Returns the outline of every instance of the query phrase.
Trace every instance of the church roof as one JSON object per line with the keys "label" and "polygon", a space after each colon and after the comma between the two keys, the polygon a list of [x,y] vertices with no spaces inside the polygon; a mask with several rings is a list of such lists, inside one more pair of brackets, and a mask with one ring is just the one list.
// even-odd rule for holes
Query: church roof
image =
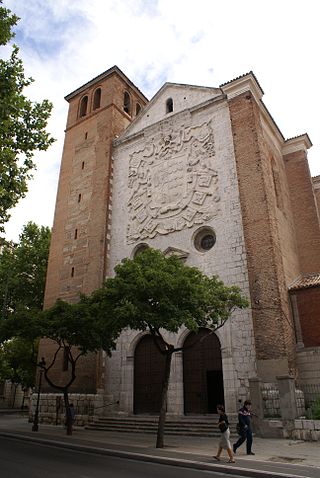
{"label": "church roof", "polygon": [[309,148],[313,145],[309,136],[308,133],[302,133],[304,134],[297,135],[293,137],[289,138],[288,138],[284,141],[287,142],[291,141],[291,142],[295,140],[299,140],[301,139],[305,141],[307,145],[308,149]]}
{"label": "church roof", "polygon": [[141,96],[148,102],[148,100],[142,92],[134,84],[120,69],[120,68],[115,65],[102,73],[83,85],[72,92],[65,96],[65,100],[68,101],[80,93],[84,91],[89,87],[111,75],[116,73],[128,84]]}
{"label": "church roof", "polygon": [[312,274],[307,274],[300,276],[290,285],[289,290],[289,291],[293,291],[303,289],[320,286],[320,273],[316,273]]}
{"label": "church roof", "polygon": [[[142,129],[152,126],[163,120],[183,111],[187,109],[198,108],[212,102],[225,97],[220,88],[200,86],[178,83],[166,82],[143,108],[140,114],[136,116],[128,126],[114,142],[115,145],[126,140],[136,133],[140,133]],[[173,111],[167,112],[165,106],[169,97],[173,100],[174,106]]]}
{"label": "church roof", "polygon": [[220,88],[221,88],[233,82],[243,78],[249,75],[252,75],[254,79],[259,87],[263,95],[264,93],[263,89],[262,89],[260,84],[252,70],[250,72],[243,74],[237,77],[222,84],[220,84]]}

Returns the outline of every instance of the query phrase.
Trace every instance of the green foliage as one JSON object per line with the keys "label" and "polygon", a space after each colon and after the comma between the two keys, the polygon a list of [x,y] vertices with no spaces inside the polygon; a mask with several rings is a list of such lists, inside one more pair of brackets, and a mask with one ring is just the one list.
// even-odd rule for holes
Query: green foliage
{"label": "green foliage", "polygon": [[0,32],[0,45],[5,45],[10,40],[14,37],[14,33],[12,31],[12,27],[14,27],[17,23],[19,19],[16,15],[12,14],[11,13],[7,8],[1,7],[2,1],[3,0],[0,0],[0,27],[1,25]]}
{"label": "green foliage", "polygon": [[0,45],[5,45],[13,36],[14,38],[14,34],[12,31],[12,27],[16,25],[19,19],[16,15],[12,14],[11,15],[11,11],[1,6],[2,2],[2,0],[0,0],[0,27],[1,25],[0,32]]}
{"label": "green foliage", "polygon": [[82,355],[92,352],[96,352],[102,349],[110,354],[112,349],[116,347],[116,340],[121,332],[121,328],[117,322],[109,319],[105,313],[104,320],[99,320],[97,308],[92,308],[87,300],[84,296],[79,303],[73,304],[58,300],[54,306],[44,311],[39,318],[39,323],[41,336],[54,340],[57,344],[61,344],[65,347],[76,347],[78,352]]}
{"label": "green foliage", "polygon": [[73,304],[68,303],[58,299],[54,306],[43,311],[32,309],[18,308],[15,313],[5,320],[0,323],[0,341],[5,341],[14,337],[19,338],[23,338],[31,342],[32,341],[42,337],[52,339],[60,348],[69,347],[77,347],[76,354],[86,355],[89,352],[96,352],[102,349],[109,353],[115,347],[115,343],[121,331],[118,323],[110,321],[105,317],[103,321],[97,319],[93,313],[91,308],[84,297],[79,303]]}
{"label": "green foliage", "polygon": [[[13,44],[11,56],[8,60],[0,59],[0,231],[3,231],[3,226],[8,220],[10,216],[9,211],[26,193],[28,189],[27,182],[32,176],[35,165],[32,159],[36,151],[46,151],[54,140],[46,131],[46,126],[52,110],[52,105],[48,100],[44,100],[40,103],[30,101],[23,93],[24,89],[32,83],[34,79],[25,77],[22,60],[18,58],[19,48]],[[14,35],[10,29],[19,21],[16,16],[11,14],[10,10],[0,6],[0,45],[6,44]]]}
{"label": "green foliage", "polygon": [[16,338],[0,345],[0,381],[9,380],[13,383],[20,384],[25,388],[34,386],[35,377],[36,349],[35,344],[23,338]]}
{"label": "green foliage", "polygon": [[242,296],[239,288],[234,286],[228,287],[215,276],[209,278],[198,269],[185,265],[177,256],[166,257],[159,251],[149,248],[136,255],[133,260],[125,259],[115,269],[115,277],[107,279],[103,288],[93,293],[89,300],[90,304],[95,307],[108,318],[112,317],[122,328],[129,327],[136,330],[147,331],[152,335],[155,344],[160,352],[165,355],[165,369],[162,381],[161,406],[159,413],[159,417],[156,447],[163,448],[164,427],[167,404],[167,397],[171,366],[172,354],[184,348],[177,348],[166,339],[162,332],[164,330],[175,334],[182,326],[196,333],[202,326],[214,331],[223,325],[230,316],[234,307],[243,308],[248,306],[247,300]]}
{"label": "green foliage", "polygon": [[24,228],[19,238],[19,243],[5,242],[0,253],[0,344],[0,379],[7,379],[24,387],[32,386],[34,383],[36,358],[38,341],[41,332],[36,320],[42,308],[51,233],[48,227],[40,227],[30,221]]}
{"label": "green foliage", "polygon": [[19,308],[24,307],[28,309],[42,309],[49,249],[51,234],[49,227],[38,226],[30,221],[24,228],[19,237],[19,243],[8,242],[3,245],[0,255],[0,305],[3,318],[13,313]]}
{"label": "green foliage", "polygon": [[312,405],[310,409],[308,411],[308,418],[315,420],[320,420],[320,396]]}
{"label": "green foliage", "polygon": [[194,267],[187,266],[176,256],[166,257],[159,251],[150,248],[138,254],[134,260],[126,259],[115,268],[115,277],[107,279],[104,287],[92,295],[91,302],[102,301],[106,310],[125,326],[140,330],[147,330],[159,336],[161,328],[171,332],[177,332],[180,327],[184,326],[193,331],[197,331],[200,327],[207,327],[213,329],[220,327],[228,318],[235,307],[241,308],[249,306],[247,300],[241,296],[239,288],[234,286],[230,287],[226,286],[215,276],[210,278]]}
{"label": "green foliage", "polygon": [[[32,344],[40,338],[46,338],[52,340],[56,345],[54,354],[45,356],[46,364],[42,367],[45,373],[45,377],[49,385],[65,393],[76,378],[76,368],[79,358],[90,352],[96,352],[102,349],[110,355],[116,345],[116,341],[121,332],[120,324],[112,319],[109,320],[105,313],[102,321],[95,313],[99,311],[99,306],[92,307],[87,298],[83,296],[79,303],[73,304],[58,300],[53,307],[44,311],[18,307],[14,313],[4,320],[0,321],[0,344],[13,339],[26,341]],[[70,368],[63,384],[54,382],[49,371],[55,364],[58,354],[63,351],[67,355]]]}

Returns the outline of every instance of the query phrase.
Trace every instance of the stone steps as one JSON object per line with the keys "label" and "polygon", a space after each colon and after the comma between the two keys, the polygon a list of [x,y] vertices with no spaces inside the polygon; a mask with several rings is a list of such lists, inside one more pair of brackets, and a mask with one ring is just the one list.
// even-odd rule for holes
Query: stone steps
{"label": "stone steps", "polygon": [[[158,418],[147,416],[127,417],[111,416],[109,417],[96,417],[93,422],[86,426],[86,429],[100,431],[109,431],[127,433],[135,433],[137,432],[149,434],[156,434],[158,423]],[[216,426],[218,419],[218,415],[211,415],[207,417],[185,417],[173,419],[168,417],[165,426],[165,434],[170,435],[175,435],[217,437],[221,434]],[[231,434],[236,436],[236,426],[237,418],[229,417]]]}

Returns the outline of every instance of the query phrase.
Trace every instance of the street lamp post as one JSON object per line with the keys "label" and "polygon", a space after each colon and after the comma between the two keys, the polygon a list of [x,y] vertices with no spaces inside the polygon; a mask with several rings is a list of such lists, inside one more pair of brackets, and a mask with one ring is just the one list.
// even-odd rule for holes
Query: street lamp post
{"label": "street lamp post", "polygon": [[43,357],[42,358],[38,365],[40,368],[39,377],[38,390],[36,408],[33,422],[32,431],[38,431],[39,412],[40,396],[41,391],[42,377],[46,363]]}

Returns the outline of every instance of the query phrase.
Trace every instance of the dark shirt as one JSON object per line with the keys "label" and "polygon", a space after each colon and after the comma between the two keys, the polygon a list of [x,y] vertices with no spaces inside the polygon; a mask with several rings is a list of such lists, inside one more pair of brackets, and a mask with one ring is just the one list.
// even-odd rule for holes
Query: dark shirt
{"label": "dark shirt", "polygon": [[247,429],[251,430],[251,412],[244,406],[239,410],[238,417],[239,422],[240,426],[240,429]]}
{"label": "dark shirt", "polygon": [[[226,414],[222,414],[220,415],[219,416],[218,425],[221,432],[225,431],[228,427],[229,425],[228,418]],[[225,422],[225,424],[223,423],[221,422]]]}

